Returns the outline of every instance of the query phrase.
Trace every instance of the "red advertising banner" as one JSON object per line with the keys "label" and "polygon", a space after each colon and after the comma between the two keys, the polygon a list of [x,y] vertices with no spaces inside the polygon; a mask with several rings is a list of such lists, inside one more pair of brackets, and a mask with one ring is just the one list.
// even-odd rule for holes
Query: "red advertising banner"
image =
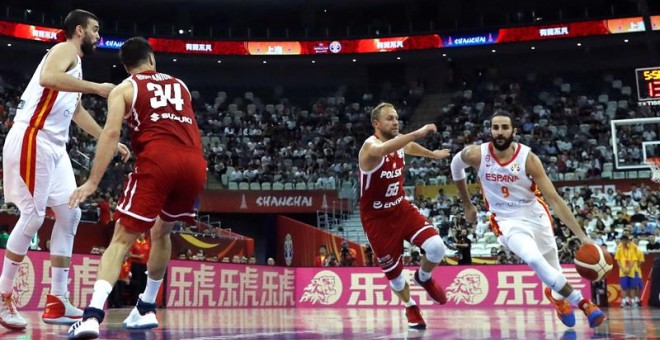
{"label": "red advertising banner", "polygon": [[[361,39],[352,39],[305,41],[231,41],[148,38],[155,51],[160,52],[183,54],[229,55],[305,55],[328,54],[356,54],[431,49],[449,47],[492,44],[497,43],[531,41],[589,36],[625,33],[640,32],[644,30],[644,24],[641,17],[631,17],[606,20],[495,29],[488,32],[475,33],[463,32],[449,32],[441,37],[437,34]],[[18,38],[50,42],[57,42],[65,40],[61,29],[0,21],[0,35]],[[123,42],[123,38],[105,37],[99,47],[117,49]],[[660,15],[651,17],[653,30],[660,30]]]}
{"label": "red advertising banner", "polygon": [[[50,269],[51,265],[50,254],[46,252],[40,252],[30,251],[21,264],[15,281],[14,294],[16,305],[20,310],[39,310],[45,308],[46,296],[50,290]],[[90,300],[93,293],[93,288],[98,271],[98,267],[100,263],[100,256],[94,255],[83,255],[73,254],[71,261],[71,266],[69,274],[69,283],[68,287],[72,304],[76,306],[86,306]],[[0,256],[4,258],[5,249],[0,249]],[[160,296],[157,302],[160,305],[162,301]]]}
{"label": "red advertising banner", "polygon": [[[543,294],[544,286],[534,272],[526,265],[495,265],[491,266],[442,266],[435,269],[432,276],[446,291],[448,303],[442,306],[435,304],[428,296],[423,288],[413,282],[414,269],[404,269],[403,274],[411,286],[411,295],[416,301],[418,305],[444,308],[477,306],[482,308],[515,306],[520,307],[551,306]],[[361,268],[297,268],[296,273],[296,295],[297,307],[329,308],[356,307],[401,307],[401,302],[391,291],[388,281],[379,268],[365,267]],[[578,275],[573,265],[563,265],[564,273],[573,287],[587,297],[591,297],[591,287],[589,282]]]}
{"label": "red advertising banner", "polygon": [[[341,253],[341,243],[344,239],[334,234],[307,224],[282,216],[277,216],[277,256],[276,261],[278,265],[299,267],[306,266],[314,266],[314,261],[320,246],[325,244],[328,254],[332,253],[336,256],[338,260]],[[349,245],[349,249],[353,250],[356,256],[355,266],[363,266],[366,261],[363,246],[352,241],[348,241]]]}
{"label": "red advertising banner", "polygon": [[571,23],[550,25],[511,28],[503,28],[499,30],[499,34],[496,43],[515,42],[542,40],[565,38],[570,38],[583,36],[604,35],[609,33],[604,21],[590,21],[586,22]]}
{"label": "red advertising banner", "polygon": [[0,35],[3,35],[17,38],[49,42],[57,42],[64,41],[65,37],[62,29],[16,23],[0,21]]}
{"label": "red advertising banner", "polygon": [[295,270],[277,267],[239,265],[175,260],[170,263],[168,270],[167,293],[167,307],[197,308],[248,307],[295,307]]}
{"label": "red advertising banner", "polygon": [[318,210],[333,209],[333,201],[337,207],[340,201],[337,191],[325,191],[319,190],[315,191],[299,190],[269,191],[248,191],[226,190],[205,191],[201,200],[200,211],[214,213],[314,213]]}

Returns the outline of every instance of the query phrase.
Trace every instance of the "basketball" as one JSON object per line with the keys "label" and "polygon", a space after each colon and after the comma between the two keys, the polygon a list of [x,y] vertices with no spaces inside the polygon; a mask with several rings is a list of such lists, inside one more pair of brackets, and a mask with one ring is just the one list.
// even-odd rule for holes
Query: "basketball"
{"label": "basketball", "polygon": [[578,273],[582,277],[591,281],[599,281],[606,277],[612,271],[613,265],[613,260],[610,254],[602,249],[600,246],[593,244],[585,244],[580,247],[576,254],[574,262]]}

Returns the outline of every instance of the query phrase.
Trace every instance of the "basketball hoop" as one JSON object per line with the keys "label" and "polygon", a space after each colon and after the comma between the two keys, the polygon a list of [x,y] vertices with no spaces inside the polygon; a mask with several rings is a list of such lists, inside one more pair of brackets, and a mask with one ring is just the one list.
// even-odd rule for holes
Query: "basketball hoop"
{"label": "basketball hoop", "polygon": [[660,183],[660,157],[655,157],[651,158],[647,158],[646,163],[650,166],[652,171],[652,175],[651,180],[655,182]]}

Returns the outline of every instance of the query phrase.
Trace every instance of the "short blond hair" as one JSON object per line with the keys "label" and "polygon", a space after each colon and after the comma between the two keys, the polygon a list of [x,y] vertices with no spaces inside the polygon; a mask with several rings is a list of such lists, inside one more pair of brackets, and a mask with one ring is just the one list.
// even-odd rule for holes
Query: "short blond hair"
{"label": "short blond hair", "polygon": [[394,108],[394,107],[391,103],[383,102],[379,104],[371,111],[371,121],[378,120],[382,111],[383,108],[388,108],[386,107]]}

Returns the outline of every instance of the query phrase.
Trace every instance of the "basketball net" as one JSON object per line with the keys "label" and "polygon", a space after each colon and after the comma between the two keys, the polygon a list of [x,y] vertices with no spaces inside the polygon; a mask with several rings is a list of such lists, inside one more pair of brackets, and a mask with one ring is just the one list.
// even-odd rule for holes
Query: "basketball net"
{"label": "basketball net", "polygon": [[652,172],[652,175],[651,180],[655,182],[660,183],[660,157],[655,157],[651,158],[648,158],[646,162],[651,168]]}

